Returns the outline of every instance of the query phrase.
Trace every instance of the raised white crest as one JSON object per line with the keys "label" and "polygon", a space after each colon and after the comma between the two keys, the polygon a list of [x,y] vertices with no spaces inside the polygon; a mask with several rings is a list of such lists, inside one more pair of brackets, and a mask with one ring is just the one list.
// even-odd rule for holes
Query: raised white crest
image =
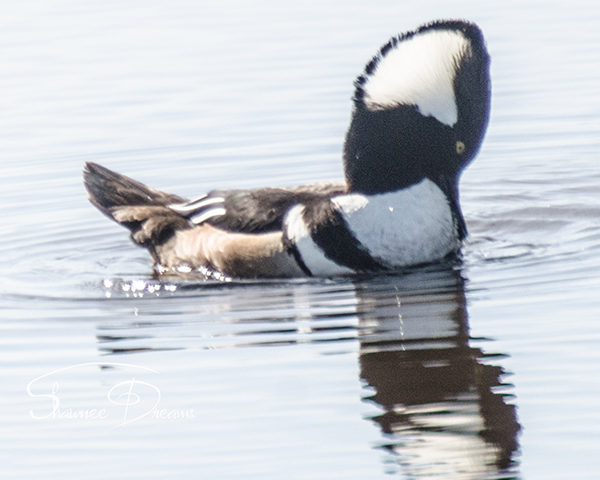
{"label": "raised white crest", "polygon": [[367,108],[374,111],[387,109],[403,104],[416,106],[419,112],[425,116],[431,116],[451,127],[457,122],[458,114],[454,89],[454,82],[458,65],[470,46],[469,40],[459,31],[451,30],[430,29],[398,42],[393,48],[380,58],[374,70],[367,78],[363,88],[365,94],[364,99]]}

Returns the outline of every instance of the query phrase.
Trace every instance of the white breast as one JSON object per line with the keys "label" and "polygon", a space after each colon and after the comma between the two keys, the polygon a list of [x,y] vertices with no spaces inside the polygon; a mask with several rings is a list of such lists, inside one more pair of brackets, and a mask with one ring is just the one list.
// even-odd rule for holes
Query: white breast
{"label": "white breast", "polygon": [[419,183],[401,191],[377,195],[348,194],[335,197],[332,200],[341,213],[356,239],[366,247],[374,258],[391,267],[401,267],[436,261],[458,248],[459,242],[455,224],[447,198],[434,182],[425,179]]}

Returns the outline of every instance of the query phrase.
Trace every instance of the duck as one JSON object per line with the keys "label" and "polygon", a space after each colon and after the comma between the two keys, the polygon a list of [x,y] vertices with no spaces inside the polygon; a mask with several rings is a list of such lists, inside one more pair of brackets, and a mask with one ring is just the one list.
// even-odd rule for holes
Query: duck
{"label": "duck", "polygon": [[458,253],[468,232],[459,201],[459,181],[462,173],[479,152],[488,124],[491,98],[490,61],[482,31],[475,23],[463,20],[437,20],[391,38],[368,63],[354,83],[353,108],[343,147],[344,181],[319,183],[285,188],[230,189],[214,190],[191,200],[158,190],[92,162],[84,164],[84,183],[91,202],[101,213],[129,230],[133,243],[149,251],[158,275],[186,272],[214,273],[227,278],[268,278],[327,277],[397,271],[438,262]]}

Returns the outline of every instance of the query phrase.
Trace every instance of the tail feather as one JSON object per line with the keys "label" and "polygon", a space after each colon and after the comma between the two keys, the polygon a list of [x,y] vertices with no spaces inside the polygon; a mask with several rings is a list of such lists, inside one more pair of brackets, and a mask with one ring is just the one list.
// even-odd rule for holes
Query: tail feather
{"label": "tail feather", "polygon": [[166,206],[170,204],[186,202],[184,198],[178,196],[153,189],[128,177],[112,171],[100,165],[87,161],[84,171],[84,183],[89,195],[90,201],[104,213],[111,217],[110,210],[115,207],[132,206]]}
{"label": "tail feather", "polygon": [[130,230],[132,242],[149,249],[156,263],[160,263],[155,248],[168,241],[177,230],[193,228],[188,219],[167,206],[182,203],[187,200],[178,196],[153,189],[124,175],[119,174],[92,162],[87,162],[84,171],[84,184],[88,192],[90,202],[100,210],[103,214]]}

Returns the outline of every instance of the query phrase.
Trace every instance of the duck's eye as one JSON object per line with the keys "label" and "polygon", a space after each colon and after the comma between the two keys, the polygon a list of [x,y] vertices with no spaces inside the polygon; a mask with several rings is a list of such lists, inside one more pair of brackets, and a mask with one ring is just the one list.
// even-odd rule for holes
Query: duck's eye
{"label": "duck's eye", "polygon": [[458,154],[462,154],[465,150],[465,144],[461,141],[457,141],[456,144],[456,153]]}

